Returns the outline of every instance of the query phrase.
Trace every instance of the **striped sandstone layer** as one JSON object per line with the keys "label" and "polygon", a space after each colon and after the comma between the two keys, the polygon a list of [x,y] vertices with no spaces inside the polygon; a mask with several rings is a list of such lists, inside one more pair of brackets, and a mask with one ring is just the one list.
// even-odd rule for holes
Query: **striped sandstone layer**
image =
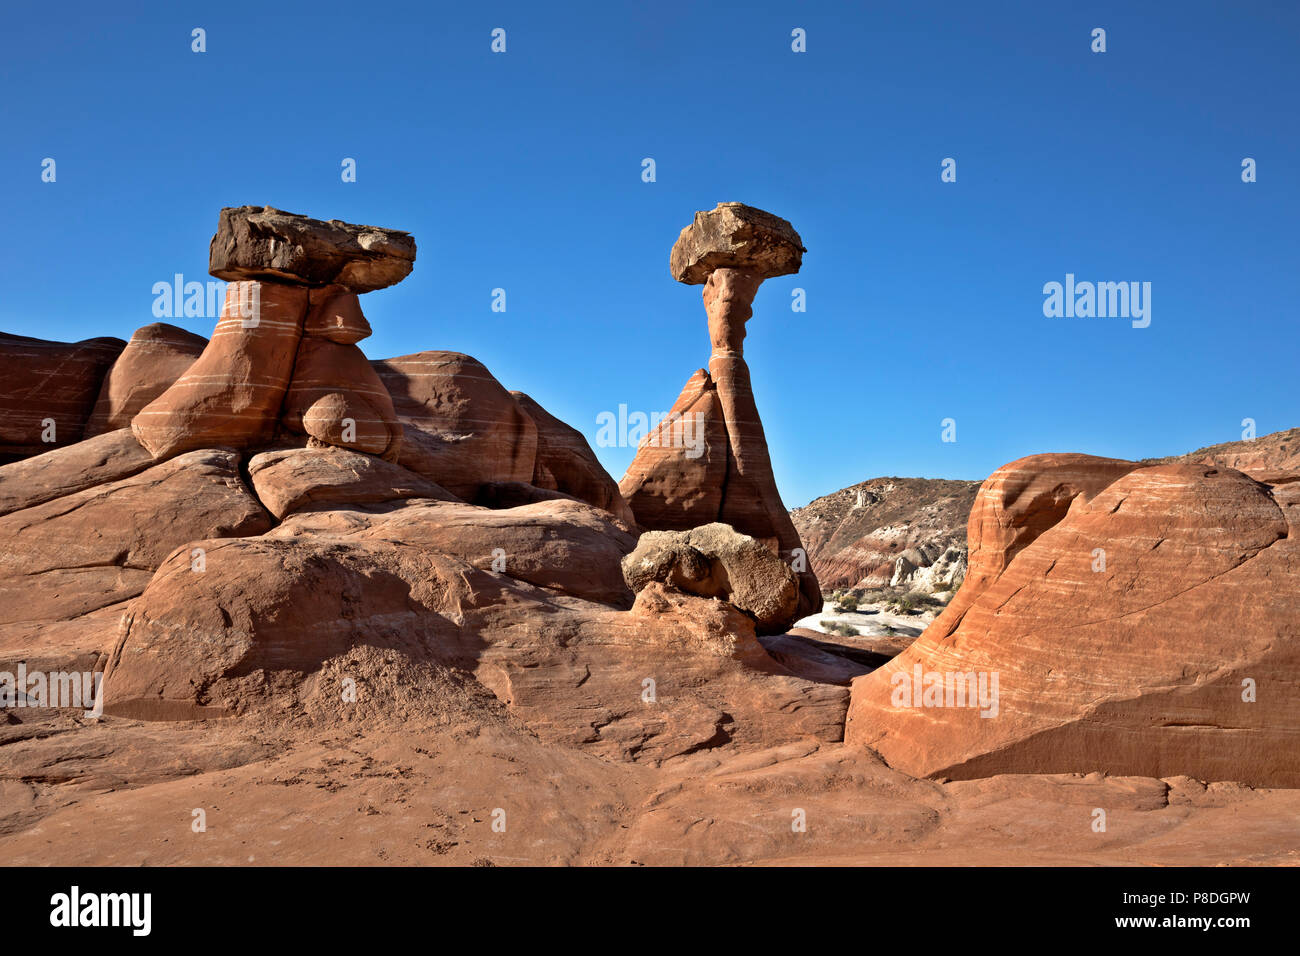
{"label": "striped sandstone layer", "polygon": [[[970,571],[961,592],[921,638],[886,666],[855,681],[845,739],[874,749],[891,765],[915,775],[963,779],[1005,773],[1094,772],[1239,780],[1255,786],[1300,786],[1300,700],[1294,692],[1300,673],[1300,491],[1295,484],[1266,485],[1235,470],[1195,464],[1142,465],[1078,455],[1040,455],[1014,462],[995,472],[982,488],[969,522]],[[955,697],[923,696],[923,687],[959,674],[997,676],[996,707],[953,706]]]}

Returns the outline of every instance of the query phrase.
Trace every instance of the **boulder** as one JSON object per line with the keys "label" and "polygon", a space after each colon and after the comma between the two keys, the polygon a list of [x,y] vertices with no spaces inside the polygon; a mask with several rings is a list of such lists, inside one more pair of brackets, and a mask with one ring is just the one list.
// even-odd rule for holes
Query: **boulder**
{"label": "boulder", "polygon": [[207,340],[183,329],[164,323],[153,323],[137,330],[105,376],[97,400],[86,424],[85,436],[89,437],[129,426],[137,413],[165,391],[193,364],[207,345]]}
{"label": "boulder", "polygon": [[739,269],[763,278],[797,273],[801,266],[802,254],[806,251],[798,234],[789,222],[768,212],[737,202],[725,202],[717,205],[713,210],[696,212],[693,222],[682,230],[670,254],[670,272],[676,280],[689,284],[703,284],[714,270],[722,268]]}
{"label": "boulder", "polygon": [[282,422],[290,430],[313,437],[322,443],[397,460],[402,439],[402,431],[389,393],[360,349],[355,344],[341,344],[328,338],[310,335],[303,338],[298,349],[290,384],[285,394]]}
{"label": "boulder", "polygon": [[220,211],[218,229],[211,242],[209,271],[216,277],[229,280],[268,280],[322,287],[332,285],[360,294],[396,284],[411,272],[416,255],[415,240],[406,232],[376,227],[356,225],[336,220],[323,221],[269,207],[245,206],[224,208]]}
{"label": "boulder", "polygon": [[658,582],[688,593],[725,600],[755,620],[759,634],[773,634],[785,631],[798,619],[798,586],[795,574],[770,548],[724,524],[713,523],[684,532],[647,532],[641,535],[635,550],[622,560],[623,573],[629,587],[639,592],[652,582]]}
{"label": "boulder", "polygon": [[[1300,750],[1293,745],[1300,701],[1292,691],[1300,677],[1300,487],[1271,488],[1231,469],[1185,464],[1148,467],[1105,459],[1051,455],[1022,460],[995,473],[981,490],[970,521],[971,558],[966,583],[949,608],[911,647],[881,669],[854,682],[846,739],[874,749],[892,766],[914,775],[963,779],[1009,773],[1102,773],[1240,781],[1259,787],[1300,787]],[[982,682],[990,705],[962,706],[958,688]]]}
{"label": "boulder", "polygon": [[292,375],[308,304],[306,288],[267,282],[243,282],[228,285],[224,307],[212,338],[200,356],[173,385],[142,409],[130,423],[135,436],[157,460],[195,449],[225,445],[240,448],[268,442],[278,427],[281,408]]}
{"label": "boulder", "polygon": [[121,339],[107,337],[90,339],[75,343],[56,342],[0,333],[0,455],[8,461],[39,454],[80,441],[105,376],[126,345]]}
{"label": "boulder", "polygon": [[279,520],[291,513],[309,507],[368,504],[411,498],[454,499],[439,486],[397,465],[372,456],[331,447],[284,449],[257,454],[248,462],[248,473],[258,500]]}

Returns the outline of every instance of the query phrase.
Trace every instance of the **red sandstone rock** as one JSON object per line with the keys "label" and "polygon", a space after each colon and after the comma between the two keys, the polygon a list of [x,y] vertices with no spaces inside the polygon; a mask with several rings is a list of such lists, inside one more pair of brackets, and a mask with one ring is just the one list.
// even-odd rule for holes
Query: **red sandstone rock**
{"label": "red sandstone rock", "polygon": [[490,482],[531,482],[535,469],[538,439],[537,427],[507,390],[476,360],[456,352],[428,351],[371,363],[391,396],[398,417],[404,426],[399,464],[435,482],[461,498],[473,499],[481,485]]}
{"label": "red sandstone rock", "polygon": [[451,500],[451,496],[437,485],[401,467],[370,455],[357,453],[338,448],[282,449],[259,454],[249,460],[248,472],[258,499],[278,519],[303,508],[324,505],[367,504],[412,498]]}
{"label": "red sandstone rock", "polygon": [[[971,518],[971,571],[959,598],[911,647],[880,670],[854,682],[848,740],[874,748],[893,766],[914,774],[966,778],[998,773],[1092,771],[1239,780],[1259,786],[1300,786],[1300,752],[1292,744],[1300,701],[1291,690],[1300,675],[1300,643],[1294,625],[1300,618],[1300,494],[1275,492],[1236,471],[1191,465],[1140,466],[1083,456],[1035,456],[1002,469],[986,482]],[[922,674],[998,674],[997,716],[981,717],[980,707],[914,706],[899,696],[919,665]],[[1243,700],[1247,680],[1255,683],[1257,700]]]}
{"label": "red sandstone rock", "polygon": [[[541,738],[609,757],[657,762],[732,742],[752,745],[759,740],[839,739],[846,691],[791,676],[765,654],[746,618],[724,603],[645,588],[631,612],[557,595],[445,555],[483,520],[494,539],[551,528],[534,542],[587,549],[582,525],[556,523],[543,505],[497,513],[444,503],[404,507],[375,517],[352,511],[297,514],[270,536],[209,543],[208,562],[222,574],[193,575],[177,554],[162,567],[132,610],[109,662],[104,689],[107,713],[155,719],[191,718],[244,712],[259,706],[269,687],[321,671],[325,660],[369,646],[468,670]],[[337,699],[342,669],[329,684],[311,675],[318,694]],[[603,513],[580,503],[564,503],[586,522]],[[540,569],[554,574],[565,565],[547,561]]]}
{"label": "red sandstone rock", "polygon": [[107,371],[125,347],[125,343],[115,338],[95,338],[76,343],[54,342],[14,335],[0,334],[0,453],[0,462],[39,454],[79,441]]}
{"label": "red sandstone rock", "polygon": [[124,428],[0,467],[0,516],[89,488],[119,480],[144,470],[154,464],[151,456],[135,439],[128,428]]}
{"label": "red sandstone rock", "polygon": [[339,344],[323,337],[305,336],[299,346],[291,381],[285,395],[282,421],[290,430],[309,435],[323,443],[396,460],[401,446],[401,429],[389,393],[359,348],[352,344]]}
{"label": "red sandstone rock", "polygon": [[722,496],[726,481],[729,450],[725,422],[715,386],[707,372],[701,369],[689,379],[667,416],[641,444],[619,487],[639,525],[650,530],[685,530],[719,520],[722,509]]}
{"label": "red sandstone rock", "polygon": [[154,323],[137,330],[105,376],[96,403],[85,427],[85,436],[89,437],[129,426],[136,414],[170,387],[195,361],[207,345],[207,340],[177,327],[163,323]]}
{"label": "red sandstone rock", "polygon": [[557,490],[613,514],[631,527],[635,524],[633,515],[619,491],[618,486],[600,464],[582,433],[556,418],[530,397],[522,392],[512,391],[513,396],[537,428],[538,440],[536,459],[531,484],[543,488]]}
{"label": "red sandstone rock", "polygon": [[372,330],[361,309],[358,295],[335,285],[320,289],[312,289],[310,293],[310,310],[305,322],[304,335],[328,339],[333,342],[344,345],[354,344],[369,336]]}
{"label": "red sandstone rock", "polygon": [[632,597],[624,581],[619,562],[635,546],[635,538],[617,526],[607,514],[584,503],[568,500],[554,500],[495,511],[462,503],[416,503],[376,513],[331,512],[298,514],[274,531],[272,535],[312,538],[346,537],[351,544],[393,541],[406,547],[457,558],[468,564],[541,587],[605,604],[627,607]]}
{"label": "red sandstone rock", "polygon": [[1015,556],[1048,529],[1062,520],[1077,497],[1086,503],[1120,477],[1139,467],[1136,463],[1081,454],[1043,454],[1026,457],[1000,467],[981,486],[968,519],[968,568],[964,585],[929,629],[937,634],[950,632],[960,621],[968,606],[996,580]]}
{"label": "red sandstone rock", "polygon": [[[121,479],[0,516],[0,623],[67,619],[133,597],[142,590],[154,570],[170,552],[194,539],[259,534],[269,529],[271,520],[239,479],[237,454],[223,450],[203,450],[184,455]],[[191,558],[187,550],[182,556],[188,567]]]}
{"label": "red sandstone rock", "polygon": [[[293,369],[309,301],[306,288],[266,282],[231,283],[212,339],[197,360],[170,388],[140,411],[132,421],[132,432],[157,460],[193,449],[225,445],[239,448],[266,442],[274,435]],[[250,318],[241,312],[241,302],[247,312],[258,312]]]}

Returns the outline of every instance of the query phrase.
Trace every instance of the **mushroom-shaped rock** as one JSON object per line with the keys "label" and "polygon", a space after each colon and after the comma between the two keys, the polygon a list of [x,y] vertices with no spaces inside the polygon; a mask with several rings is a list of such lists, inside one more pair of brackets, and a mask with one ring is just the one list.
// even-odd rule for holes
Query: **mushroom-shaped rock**
{"label": "mushroom-shaped rock", "polygon": [[211,243],[209,272],[216,277],[229,280],[262,279],[314,286],[336,285],[359,294],[397,284],[412,271],[417,249],[412,235],[402,231],[347,223],[339,220],[323,221],[269,207],[246,206],[221,209],[218,230]]}
{"label": "mushroom-shaped rock", "polygon": [[799,576],[799,617],[815,613],[823,606],[816,576],[807,565],[806,553],[777,488],[743,350],[745,331],[757,290],[766,277],[798,272],[804,248],[798,235],[785,219],[740,203],[723,203],[710,212],[697,212],[692,224],[683,229],[671,253],[671,272],[680,282],[704,285],[703,296],[712,348],[708,370],[691,377],[667,422],[643,443],[619,486],[639,526],[648,530],[680,530],[713,521],[728,524],[773,549]]}
{"label": "mushroom-shaped rock", "polygon": [[713,210],[696,212],[693,222],[682,230],[670,254],[670,271],[674,278],[686,284],[704,284],[715,269],[740,269],[761,279],[799,272],[805,249],[799,235],[788,221],[765,211],[737,202],[718,203]]}
{"label": "mushroom-shaped rock", "polygon": [[799,589],[795,574],[772,550],[753,538],[739,533],[729,525],[714,522],[688,531],[674,532],[646,532],[639,538],[636,549],[622,561],[624,577],[630,587],[637,592],[656,581],[687,593],[725,600],[754,619],[759,633],[779,633],[788,629],[796,619],[799,600]]}

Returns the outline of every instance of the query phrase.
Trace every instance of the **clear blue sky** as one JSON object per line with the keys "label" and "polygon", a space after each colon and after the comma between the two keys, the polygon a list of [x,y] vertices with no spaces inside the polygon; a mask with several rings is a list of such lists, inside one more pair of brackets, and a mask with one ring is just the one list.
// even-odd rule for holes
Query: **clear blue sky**
{"label": "clear blue sky", "polygon": [[[475,355],[509,388],[522,389],[594,440],[602,410],[665,411],[710,349],[699,289],[674,283],[667,271],[669,247],[695,210],[738,199],[789,218],[808,246],[803,272],[762,286],[746,348],[780,486],[788,506],[876,475],[979,478],[1029,452],[1074,450],[1131,458],[1175,453],[1240,437],[1242,418],[1255,418],[1260,434],[1300,424],[1296,279],[1300,252],[1300,3],[1266,3],[398,3],[15,4],[0,36],[3,123],[0,329],[59,340],[119,335],[152,321],[152,285],[177,273],[203,280],[219,207],[249,203],[412,231],[420,247],[415,271],[403,284],[362,298],[376,335],[361,344],[371,358],[442,348]],[[1042,286],[1070,272],[1082,280],[1152,282],[1152,326],[1134,330],[1126,319],[1044,318]],[[634,450],[597,449],[617,479]],[[490,52],[492,28],[507,29],[507,53]],[[1258,160],[1258,182],[1241,182],[1242,158]],[[939,181],[944,157],[957,159],[957,183]],[[342,158],[357,159],[357,183],[341,182]],[[507,289],[507,313],[489,310],[494,287]],[[193,27],[207,30],[207,53],[191,53]],[[1093,27],[1107,30],[1107,53],[1091,53]],[[790,311],[793,288],[806,288],[807,313]],[[41,182],[42,158],[57,160],[57,182]],[[807,53],[791,52],[793,28],[807,30]],[[642,158],[656,159],[657,182],[641,182]],[[957,420],[957,442],[939,440],[945,417]],[[174,322],[207,335],[209,318]]]}

